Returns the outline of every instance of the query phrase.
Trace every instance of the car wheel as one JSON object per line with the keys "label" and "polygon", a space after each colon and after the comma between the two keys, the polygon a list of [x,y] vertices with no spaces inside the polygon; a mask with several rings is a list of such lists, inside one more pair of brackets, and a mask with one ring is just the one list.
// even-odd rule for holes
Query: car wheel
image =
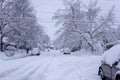
{"label": "car wheel", "polygon": [[69,55],[71,53],[64,53],[65,55]]}
{"label": "car wheel", "polygon": [[115,79],[116,80],[120,80],[120,75],[117,75]]}
{"label": "car wheel", "polygon": [[36,54],[38,56],[41,54],[38,54],[40,53]]}
{"label": "car wheel", "polygon": [[102,69],[100,69],[99,72],[99,74],[102,80],[107,80],[106,77],[105,77]]}

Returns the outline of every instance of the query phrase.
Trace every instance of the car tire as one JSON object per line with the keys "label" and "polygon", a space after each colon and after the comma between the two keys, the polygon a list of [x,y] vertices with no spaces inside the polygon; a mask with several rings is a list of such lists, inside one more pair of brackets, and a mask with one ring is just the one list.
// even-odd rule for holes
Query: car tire
{"label": "car tire", "polygon": [[115,79],[116,80],[120,80],[120,75],[117,75]]}
{"label": "car tire", "polygon": [[63,53],[66,55],[70,55],[70,53]]}
{"label": "car tire", "polygon": [[41,54],[39,53],[35,55],[39,56]]}
{"label": "car tire", "polygon": [[106,77],[105,77],[102,69],[99,69],[99,74],[102,80],[107,80]]}

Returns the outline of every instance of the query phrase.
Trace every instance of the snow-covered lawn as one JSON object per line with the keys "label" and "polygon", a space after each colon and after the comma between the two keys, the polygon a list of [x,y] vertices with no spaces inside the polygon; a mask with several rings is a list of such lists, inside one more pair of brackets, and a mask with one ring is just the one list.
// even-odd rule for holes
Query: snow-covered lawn
{"label": "snow-covered lawn", "polygon": [[[80,55],[82,56],[74,55],[61,55],[63,54],[55,55],[47,55],[43,54],[40,56],[30,56],[25,58],[10,60],[0,60],[0,80],[100,80],[99,76],[97,74],[100,63],[101,56],[89,55]],[[45,52],[48,54],[55,54],[55,51],[50,51],[52,52]]]}

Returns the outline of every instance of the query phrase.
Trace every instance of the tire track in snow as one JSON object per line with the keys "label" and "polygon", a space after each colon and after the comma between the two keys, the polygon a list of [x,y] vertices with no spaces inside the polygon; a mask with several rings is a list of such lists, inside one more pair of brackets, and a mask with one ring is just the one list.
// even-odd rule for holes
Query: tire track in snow
{"label": "tire track in snow", "polygon": [[[45,62],[46,62],[46,59],[47,61],[47,63],[45,63],[43,64],[42,61],[37,60],[33,61],[28,64],[25,65],[19,69],[15,71],[9,75],[7,76],[8,80],[11,80],[14,76],[14,80],[45,80],[45,78],[42,78],[45,76],[43,74],[48,68],[51,63],[50,59],[49,62],[46,58],[45,57]],[[36,74],[36,77],[39,77],[39,79],[34,79],[36,78],[31,76],[35,76]],[[41,74],[39,74],[39,70],[42,69]],[[42,66],[41,64],[42,62]]]}
{"label": "tire track in snow", "polygon": [[[11,66],[11,68],[9,68],[7,70],[0,74],[6,73],[6,75],[3,76],[3,75],[1,79],[3,78],[4,79],[4,78],[8,78],[9,80],[12,80],[10,79],[11,75],[12,77],[17,77],[24,73],[24,71],[27,71],[28,70],[29,71],[30,68],[32,69],[32,66],[34,66],[35,63],[33,62],[33,60],[28,60],[28,61],[23,63],[22,65],[17,65],[16,67],[15,65]],[[14,68],[11,70],[12,67]],[[35,61],[36,62],[37,60]],[[32,62],[33,62],[33,63]],[[13,66],[14,66],[14,67]]]}
{"label": "tire track in snow", "polygon": [[36,73],[30,76],[30,80],[46,80],[46,78],[44,74],[48,69],[51,63],[50,60],[47,64],[45,63],[43,67],[39,67],[36,71]]}
{"label": "tire track in snow", "polygon": [[[36,80],[35,77],[37,77],[38,79],[37,80],[46,80],[43,73],[45,73],[45,71],[47,71],[48,68],[48,69],[51,63],[51,60],[49,60],[50,61],[44,64],[44,67],[43,67],[44,69],[43,68],[41,74],[38,73],[37,71],[39,71],[39,69],[41,69],[42,66],[41,65],[39,62],[37,63],[38,64],[38,67],[34,69],[36,71],[30,72],[28,71],[28,73],[30,73],[30,74],[28,74],[27,76],[25,76],[25,78],[22,79],[22,80]],[[35,73],[37,73],[37,76],[35,76]],[[39,75],[42,75],[40,77],[38,77]],[[30,76],[35,76],[34,78]],[[20,79],[21,80],[21,78]],[[43,65],[43,64],[42,65]]]}
{"label": "tire track in snow", "polygon": [[37,67],[36,65],[36,67],[31,69],[32,70],[29,70],[16,78],[14,79],[17,80],[31,80],[30,77],[30,76],[34,74],[40,66]]}
{"label": "tire track in snow", "polygon": [[[10,65],[13,65],[9,67],[10,64],[5,65],[1,68],[0,69],[4,69],[3,70],[0,71],[0,79],[7,76],[12,73],[13,73],[17,70],[21,68],[23,66],[28,65],[26,64],[30,63],[30,61],[26,61],[28,62],[25,62],[21,64],[16,65],[12,64]],[[7,68],[5,69],[3,68]],[[19,63],[19,62],[18,61],[18,63]]]}

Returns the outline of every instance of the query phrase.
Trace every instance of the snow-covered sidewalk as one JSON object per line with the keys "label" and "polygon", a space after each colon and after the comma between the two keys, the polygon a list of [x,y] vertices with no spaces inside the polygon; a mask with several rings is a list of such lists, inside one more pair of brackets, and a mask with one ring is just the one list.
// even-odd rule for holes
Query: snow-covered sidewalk
{"label": "snow-covered sidewalk", "polygon": [[101,56],[87,55],[78,56],[72,55],[56,55],[54,56],[43,55],[39,56],[35,56],[18,59],[12,60],[3,61],[5,60],[0,60],[0,80],[100,80],[99,76],[97,75],[99,64],[100,66],[100,60]]}

